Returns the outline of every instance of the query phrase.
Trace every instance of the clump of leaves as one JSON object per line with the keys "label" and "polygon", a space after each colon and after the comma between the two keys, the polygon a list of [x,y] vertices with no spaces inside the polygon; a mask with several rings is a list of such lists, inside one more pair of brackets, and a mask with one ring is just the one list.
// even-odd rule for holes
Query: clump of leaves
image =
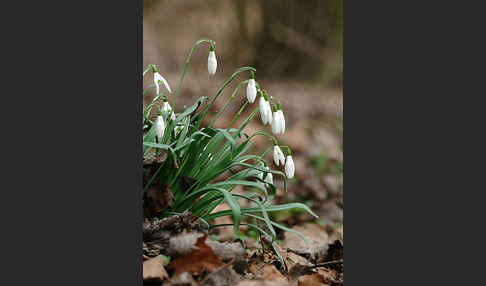
{"label": "clump of leaves", "polygon": [[[274,205],[269,204],[276,192],[272,177],[279,176],[283,178],[285,191],[287,187],[287,175],[281,171],[270,169],[264,159],[265,154],[278,146],[278,140],[263,129],[251,135],[244,132],[245,128],[258,112],[260,108],[256,103],[252,112],[240,126],[233,127],[245,108],[250,107],[257,93],[268,102],[272,100],[274,115],[281,112],[281,118],[277,118],[272,124],[284,124],[274,126],[277,134],[283,134],[285,125],[280,103],[274,98],[269,98],[267,94],[254,79],[255,69],[247,66],[236,69],[230,77],[223,83],[214,96],[198,98],[197,102],[180,113],[175,113],[176,99],[179,94],[194,51],[201,44],[205,43],[210,45],[210,56],[208,60],[208,66],[210,74],[215,72],[216,68],[214,49],[214,41],[207,39],[201,39],[194,44],[187,59],[176,92],[171,96],[171,90],[167,82],[159,73],[158,68],[154,65],[150,65],[143,71],[143,77],[151,70],[154,74],[154,84],[149,85],[144,91],[144,95],[151,89],[156,88],[157,92],[151,103],[144,108],[143,117],[143,149],[144,159],[152,156],[162,158],[156,167],[146,171],[150,174],[144,186],[144,193],[155,184],[162,184],[173,193],[173,200],[164,210],[160,216],[164,217],[189,211],[200,218],[208,227],[217,227],[222,225],[210,225],[209,221],[222,216],[232,216],[235,235],[241,225],[246,225],[266,236],[275,248],[276,228],[296,233],[295,231],[271,220],[269,213],[283,210],[302,209],[317,217],[307,206],[301,203]],[[237,95],[240,87],[247,83],[247,94],[248,98],[227,128],[214,128],[213,125]],[[250,79],[241,81],[221,108],[207,126],[203,126],[203,120],[209,115],[210,109],[223,90],[241,74],[250,74]],[[262,154],[251,154],[252,140],[255,136],[266,136],[273,144]],[[288,153],[287,159],[280,158],[285,161],[285,170],[292,169],[290,177],[293,177],[293,163],[288,146],[282,146]],[[250,187],[252,192],[244,194],[236,194],[231,191],[238,185]],[[213,212],[217,206],[226,202],[232,210]],[[271,120],[272,114],[260,112],[266,124]],[[154,107],[159,109],[156,121],[149,115]],[[241,200],[251,201],[254,207],[241,207]],[[166,90],[160,92],[159,84],[165,84]],[[228,176],[223,180],[217,181],[224,173]],[[159,108],[161,100],[164,106]],[[172,101],[173,107],[167,102]]]}

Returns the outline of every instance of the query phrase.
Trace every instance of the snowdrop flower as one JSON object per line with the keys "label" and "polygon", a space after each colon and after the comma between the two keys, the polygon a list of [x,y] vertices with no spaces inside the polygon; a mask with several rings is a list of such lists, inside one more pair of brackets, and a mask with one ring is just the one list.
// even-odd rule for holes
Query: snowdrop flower
{"label": "snowdrop flower", "polygon": [[159,94],[160,89],[159,84],[162,83],[163,83],[165,87],[168,91],[170,93],[172,92],[170,87],[168,83],[165,79],[166,78],[162,77],[155,66],[154,64],[152,67],[152,69],[154,74],[154,78],[153,78],[155,86],[156,86],[156,94]]}
{"label": "snowdrop flower", "polygon": [[285,163],[285,158],[283,153],[279,146],[275,144],[274,146],[274,150],[273,155],[275,165],[278,166],[280,165],[280,161],[283,166]]}
{"label": "snowdrop flower", "polygon": [[290,179],[294,177],[295,168],[293,160],[291,155],[288,155],[286,159],[285,168],[286,177]]}
{"label": "snowdrop flower", "polygon": [[260,93],[259,105],[259,109],[262,121],[264,125],[269,124],[271,124],[273,119],[272,116],[272,111],[269,101],[268,103],[268,98],[266,94],[264,96],[261,91],[259,91]]}
{"label": "snowdrop flower", "polygon": [[[267,175],[265,179],[265,182],[269,184],[273,184],[273,177],[272,173],[267,173]],[[271,170],[267,167],[266,168],[267,170]]]}
{"label": "snowdrop flower", "polygon": [[280,128],[280,117],[274,105],[273,116],[273,117],[271,125],[271,129],[273,134],[279,134],[281,129]]}
{"label": "snowdrop flower", "polygon": [[249,102],[249,103],[253,103],[255,100],[257,93],[256,84],[254,78],[254,72],[252,71],[250,71],[250,79],[248,80],[247,89],[247,98]]}
{"label": "snowdrop flower", "polygon": [[175,117],[175,113],[170,105],[167,101],[167,97],[165,96],[164,95],[163,101],[162,112],[167,113],[165,114],[170,114],[172,120],[175,120],[176,116]]}
{"label": "snowdrop flower", "polygon": [[214,50],[214,47],[211,43],[208,59],[208,72],[210,75],[214,75],[216,71],[217,67],[217,62]]}
{"label": "snowdrop flower", "polygon": [[155,127],[156,135],[158,139],[158,142],[161,142],[164,135],[165,129],[165,123],[163,118],[161,114],[159,114],[156,119],[155,123]]}
{"label": "snowdrop flower", "polygon": [[275,105],[273,111],[272,127],[272,133],[277,134],[283,134],[285,131],[285,120],[281,106],[279,102],[278,105],[278,109]]}
{"label": "snowdrop flower", "polygon": [[280,118],[280,123],[281,133],[283,134],[285,131],[285,119],[283,113],[283,112],[280,108],[277,112]]}

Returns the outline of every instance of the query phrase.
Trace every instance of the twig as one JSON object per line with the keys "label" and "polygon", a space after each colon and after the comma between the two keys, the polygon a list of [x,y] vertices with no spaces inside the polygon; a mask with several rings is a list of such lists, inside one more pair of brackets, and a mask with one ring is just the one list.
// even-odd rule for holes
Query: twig
{"label": "twig", "polygon": [[338,259],[340,260],[336,260],[320,263],[314,265],[313,268],[321,267],[329,264],[342,263],[343,263],[343,259]]}

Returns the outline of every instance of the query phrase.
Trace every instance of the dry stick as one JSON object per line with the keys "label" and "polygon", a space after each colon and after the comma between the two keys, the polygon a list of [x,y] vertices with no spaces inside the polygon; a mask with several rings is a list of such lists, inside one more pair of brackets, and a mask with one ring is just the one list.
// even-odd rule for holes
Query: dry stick
{"label": "dry stick", "polygon": [[338,259],[340,260],[336,260],[320,263],[316,264],[313,266],[312,266],[313,268],[320,267],[330,264],[341,263],[343,262],[343,259]]}

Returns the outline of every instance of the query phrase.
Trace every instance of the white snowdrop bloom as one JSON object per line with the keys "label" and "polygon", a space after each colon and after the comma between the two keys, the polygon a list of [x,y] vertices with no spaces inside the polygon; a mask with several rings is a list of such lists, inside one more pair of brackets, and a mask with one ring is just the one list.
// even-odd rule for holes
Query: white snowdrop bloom
{"label": "white snowdrop bloom", "polygon": [[285,119],[283,113],[284,112],[280,109],[276,112],[279,114],[280,126],[280,132],[282,135],[285,131]]}
{"label": "white snowdrop bloom", "polygon": [[254,79],[252,78],[250,78],[247,85],[247,98],[249,102],[249,103],[253,103],[255,101],[257,93],[256,84]]}
{"label": "white snowdrop bloom", "polygon": [[281,109],[280,103],[279,102],[276,109],[274,105],[273,115],[272,128],[272,132],[275,134],[283,134],[285,131],[285,119],[283,113],[283,112]]}
{"label": "white snowdrop bloom", "polygon": [[214,49],[212,46],[211,49],[209,53],[208,60],[208,72],[210,75],[214,75],[217,69],[217,62],[215,54]]}
{"label": "white snowdrop bloom", "polygon": [[175,112],[173,112],[173,110],[169,103],[166,101],[163,102],[162,110],[163,112],[171,115],[171,119],[174,120],[175,120],[176,116],[175,117]]}
{"label": "white snowdrop bloom", "polygon": [[159,143],[161,141],[164,135],[165,129],[165,123],[163,117],[160,115],[158,115],[156,120],[155,123],[155,127],[156,135],[158,139]]}
{"label": "white snowdrop bloom", "polygon": [[[267,175],[265,179],[265,182],[269,184],[273,184],[273,177],[272,173],[267,173]],[[266,168],[267,170],[271,170],[267,167]]]}
{"label": "white snowdrop bloom", "polygon": [[273,120],[272,115],[272,111],[270,105],[270,103],[264,98],[266,97],[261,96],[259,102],[259,109],[262,121],[264,125],[269,124],[271,124]]}
{"label": "white snowdrop bloom", "polygon": [[[262,121],[263,124],[265,125],[269,123],[268,120],[268,113],[267,106],[268,102],[266,101],[265,100],[263,96],[261,96],[259,100],[259,109]],[[271,114],[271,110],[270,113]],[[271,119],[271,115],[270,116]]]}
{"label": "white snowdrop bloom", "polygon": [[270,124],[272,123],[273,119],[272,114],[272,110],[270,104],[267,100],[265,100],[266,104],[266,115],[267,123]]}
{"label": "white snowdrop bloom", "polygon": [[165,87],[168,91],[170,93],[172,92],[170,87],[168,83],[165,79],[165,78],[161,76],[158,72],[154,72],[154,83],[156,87],[156,94],[159,94],[160,89],[159,85],[161,81],[163,83]]}
{"label": "white snowdrop bloom", "polygon": [[286,160],[285,167],[285,171],[287,178],[289,178],[290,179],[294,177],[295,169],[294,163],[292,157],[293,156],[288,155]]}
{"label": "white snowdrop bloom", "polygon": [[274,149],[273,156],[275,165],[278,166],[280,165],[280,162],[283,166],[285,163],[285,159],[284,155],[282,151],[278,145],[274,145]]}
{"label": "white snowdrop bloom", "polygon": [[280,125],[281,126],[280,122],[281,122],[279,113],[277,112],[279,111],[274,111],[273,113],[273,117],[271,125],[271,129],[273,134],[280,134],[281,129]]}

